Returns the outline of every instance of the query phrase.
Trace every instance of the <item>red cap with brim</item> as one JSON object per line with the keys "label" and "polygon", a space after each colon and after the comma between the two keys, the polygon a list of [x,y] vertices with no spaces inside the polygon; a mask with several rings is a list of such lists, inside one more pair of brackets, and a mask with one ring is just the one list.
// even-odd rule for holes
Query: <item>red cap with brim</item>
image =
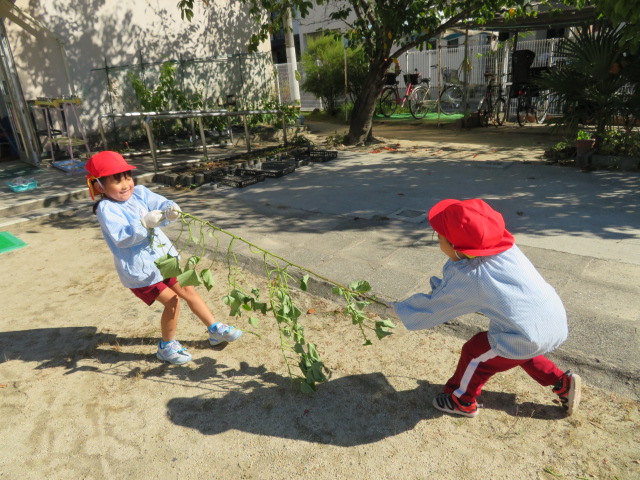
{"label": "red cap with brim", "polygon": [[103,151],[91,157],[89,161],[86,163],[85,168],[89,173],[87,176],[87,183],[92,199],[94,199],[93,180],[104,177],[136,169],[137,167],[128,164],[123,157],[119,153],[111,151]]}
{"label": "red cap with brim", "polygon": [[455,250],[471,256],[484,256],[497,254],[507,250],[513,246],[515,242],[513,235],[505,228],[505,223],[501,214],[493,209],[485,202],[479,199],[464,200],[448,199],[439,202],[431,208],[428,214],[428,219],[433,229],[452,243]]}

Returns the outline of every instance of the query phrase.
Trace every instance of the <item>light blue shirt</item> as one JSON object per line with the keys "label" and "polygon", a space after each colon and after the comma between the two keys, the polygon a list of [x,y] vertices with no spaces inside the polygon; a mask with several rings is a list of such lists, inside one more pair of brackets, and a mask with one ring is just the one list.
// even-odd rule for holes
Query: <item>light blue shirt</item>
{"label": "light blue shirt", "polygon": [[[123,285],[128,288],[136,288],[149,286],[164,280],[154,261],[168,253],[177,256],[177,252],[168,238],[159,228],[153,229],[154,235],[151,240],[151,231],[142,225],[141,220],[146,213],[153,210],[165,210],[175,203],[151,191],[145,187],[139,185],[134,188],[132,196],[126,202],[119,202],[106,198],[99,202],[96,213],[103,235],[114,256],[114,261],[117,272]],[[170,222],[164,220],[160,226],[166,225]]]}
{"label": "light blue shirt", "polygon": [[568,333],[566,313],[561,300],[552,286],[547,283],[523,253],[515,245],[508,250],[496,255],[466,259],[455,262],[448,260],[443,268],[443,278],[431,277],[432,294],[416,294],[403,301],[389,304],[408,330],[417,330],[433,327],[465,314],[478,312],[489,318],[488,337],[490,345],[500,356],[512,359],[528,359],[554,350],[566,340]]}

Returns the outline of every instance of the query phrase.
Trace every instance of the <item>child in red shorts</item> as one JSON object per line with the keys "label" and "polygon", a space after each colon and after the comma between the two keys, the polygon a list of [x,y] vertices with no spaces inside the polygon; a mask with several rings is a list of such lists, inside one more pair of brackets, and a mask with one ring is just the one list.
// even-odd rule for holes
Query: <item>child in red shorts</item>
{"label": "child in red shorts", "polygon": [[[160,360],[175,364],[183,364],[191,360],[192,355],[175,339],[181,298],[185,300],[189,308],[207,326],[210,345],[235,341],[242,335],[242,331],[233,327],[216,321],[206,304],[192,286],[181,287],[175,278],[164,279],[154,262],[168,253],[177,257],[177,252],[168,238],[159,227],[164,226],[180,217],[181,211],[176,203],[139,185],[135,185],[131,171],[137,168],[128,164],[120,154],[110,151],[103,151],[93,156],[86,164],[88,186],[93,199],[95,192],[103,196],[93,207],[105,239],[114,256],[114,262],[121,282],[149,306],[156,300],[164,306],[161,318],[161,329],[162,339],[158,345],[157,356]],[[154,230],[154,241],[150,243],[150,229]]]}

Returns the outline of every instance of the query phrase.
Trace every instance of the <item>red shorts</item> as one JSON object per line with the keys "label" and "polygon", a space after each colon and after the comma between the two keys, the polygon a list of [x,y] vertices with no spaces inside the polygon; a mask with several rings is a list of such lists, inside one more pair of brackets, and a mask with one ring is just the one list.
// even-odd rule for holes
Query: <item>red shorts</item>
{"label": "red shorts", "polygon": [[130,289],[136,296],[143,300],[146,304],[150,306],[156,299],[165,288],[171,287],[178,283],[176,277],[171,277],[173,278],[166,279],[161,282],[146,287],[132,288]]}

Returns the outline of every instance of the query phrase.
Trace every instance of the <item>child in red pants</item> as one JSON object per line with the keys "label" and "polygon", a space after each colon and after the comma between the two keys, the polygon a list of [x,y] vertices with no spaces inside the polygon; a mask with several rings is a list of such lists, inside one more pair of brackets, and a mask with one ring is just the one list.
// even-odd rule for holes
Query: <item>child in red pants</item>
{"label": "child in red pants", "polygon": [[515,244],[514,237],[506,230],[503,216],[479,198],[463,201],[448,199],[438,203],[429,211],[428,218],[433,229],[437,232],[441,249],[449,258],[443,268],[443,278],[431,277],[432,294],[416,294],[401,302],[389,303],[395,313],[409,330],[431,328],[464,314],[479,312],[489,319],[489,331],[479,333],[464,344],[456,371],[446,384],[443,392],[434,399],[433,404],[436,409],[449,413],[472,417],[478,414],[477,399],[484,385],[494,374],[519,366],[542,386],[551,386],[570,416],[577,408],[580,400],[581,380],[579,376],[568,371],[564,373],[543,354],[555,349],[566,340],[568,332],[566,314],[562,303],[556,292],[542,277]]}

